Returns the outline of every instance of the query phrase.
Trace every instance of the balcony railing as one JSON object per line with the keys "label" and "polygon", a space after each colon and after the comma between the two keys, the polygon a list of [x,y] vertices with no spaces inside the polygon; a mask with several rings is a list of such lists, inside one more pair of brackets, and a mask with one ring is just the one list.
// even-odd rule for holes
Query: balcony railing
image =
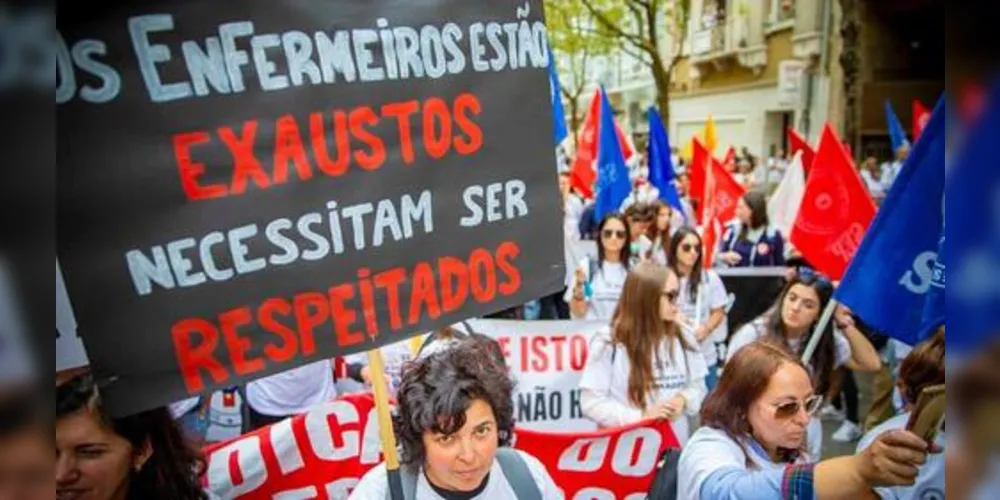
{"label": "balcony railing", "polygon": [[745,44],[747,35],[746,20],[742,18],[729,19],[712,27],[693,32],[691,42],[691,53],[695,59],[707,59],[729,54],[734,52]]}

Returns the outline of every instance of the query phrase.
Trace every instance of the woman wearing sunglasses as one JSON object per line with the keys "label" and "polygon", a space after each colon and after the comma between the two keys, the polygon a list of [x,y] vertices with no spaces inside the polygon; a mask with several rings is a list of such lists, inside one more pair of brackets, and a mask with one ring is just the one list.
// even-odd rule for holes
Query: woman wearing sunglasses
{"label": "woman wearing sunglasses", "polygon": [[736,220],[728,226],[723,236],[721,250],[717,262],[732,267],[748,267],[781,266],[785,263],[785,247],[782,233],[769,224],[766,195],[757,191],[750,191],[737,201]]}
{"label": "woman wearing sunglasses", "polygon": [[678,499],[777,499],[878,498],[872,488],[911,484],[917,475],[917,467],[926,461],[929,451],[939,451],[938,447],[905,430],[894,430],[878,436],[871,445],[856,455],[809,463],[801,446],[810,418],[821,405],[822,397],[815,394],[809,371],[798,358],[781,345],[761,340],[740,349],[729,362],[716,390],[706,399],[701,412],[703,427],[696,432],[682,451],[678,470]]}
{"label": "woman wearing sunglasses", "polygon": [[670,267],[679,277],[679,299],[678,304],[681,314],[680,325],[698,342],[708,368],[706,383],[708,390],[713,390],[717,382],[719,359],[718,346],[723,344],[728,336],[728,326],[726,320],[726,308],[728,297],[724,284],[718,274],[710,270],[703,270],[702,257],[702,240],[696,231],[688,227],[681,227],[674,235],[669,244]]}
{"label": "woman wearing sunglasses", "polygon": [[692,340],[683,335],[676,321],[678,310],[676,301],[680,292],[676,275],[667,268],[647,262],[639,265],[628,275],[620,301],[609,327],[597,332],[591,342],[587,360],[581,380],[581,409],[584,415],[602,427],[616,427],[631,424],[648,418],[667,419],[671,421],[675,435],[683,445],[689,434],[688,417],[696,414],[706,393],[704,382],[707,371],[703,358]]}
{"label": "woman wearing sunglasses", "polygon": [[[791,278],[779,297],[773,312],[763,328],[756,322],[745,325],[730,340],[728,351],[731,356],[744,346],[763,338],[768,338],[785,347],[796,356],[802,356],[811,335],[821,335],[818,345],[810,361],[809,366],[817,392],[831,399],[839,393],[838,370],[841,366],[854,371],[873,372],[880,370],[881,361],[878,353],[861,331],[855,326],[849,312],[844,308],[840,308],[835,315],[835,319],[820,332],[816,331],[818,320],[832,297],[834,289],[830,281],[818,273],[808,268],[799,268]],[[812,458],[819,459],[822,451],[822,423],[817,417],[810,422],[808,451]]]}
{"label": "woman wearing sunglasses", "polygon": [[566,299],[570,306],[572,317],[578,319],[609,321],[620,298],[630,264],[631,254],[629,244],[631,237],[626,219],[620,214],[614,213],[604,217],[599,226],[597,247],[598,251],[597,259],[588,258],[576,269],[572,284],[567,290]]}

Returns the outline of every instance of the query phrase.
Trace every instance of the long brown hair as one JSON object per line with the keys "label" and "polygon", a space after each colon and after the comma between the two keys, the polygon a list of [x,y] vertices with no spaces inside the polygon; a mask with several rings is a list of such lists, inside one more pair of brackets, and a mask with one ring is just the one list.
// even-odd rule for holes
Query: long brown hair
{"label": "long brown hair", "polygon": [[[770,340],[761,340],[752,343],[738,350],[726,364],[716,389],[703,402],[701,412],[701,421],[705,425],[725,432],[743,447],[742,438],[754,435],[748,417],[751,407],[766,391],[772,376],[785,364],[793,364],[808,372],[801,360],[782,345]],[[792,452],[798,452],[802,450],[786,450]]]}
{"label": "long brown hair", "polygon": [[814,271],[809,272],[797,272],[795,276],[789,280],[779,297],[767,324],[767,332],[766,337],[782,345],[787,349],[791,349],[787,339],[787,329],[784,323],[782,312],[784,302],[791,289],[796,285],[802,285],[811,288],[816,292],[819,299],[818,308],[820,312],[795,354],[802,356],[811,335],[821,335],[819,342],[810,362],[811,370],[810,375],[817,392],[824,395],[829,389],[835,367],[836,349],[834,324],[830,320],[822,332],[816,332],[815,329],[819,322],[819,318],[831,299],[834,291],[832,284],[829,280]]}
{"label": "long brown hair", "polygon": [[671,218],[673,214],[673,208],[668,205],[661,200],[657,200],[651,204],[650,212],[653,216],[653,223],[648,227],[647,236],[653,243],[653,252],[657,247],[666,251],[670,241],[671,225],[670,217],[668,220],[667,227],[661,231],[657,226],[660,212],[665,209],[669,211]]}
{"label": "long brown hair", "polygon": [[623,346],[629,358],[631,366],[628,384],[628,394],[630,402],[637,407],[645,408],[647,404],[647,395],[652,391],[654,383],[653,364],[654,355],[659,360],[659,348],[661,342],[677,340],[683,349],[694,351],[693,347],[680,333],[678,325],[663,320],[660,315],[660,300],[670,272],[667,268],[648,262],[643,262],[629,273],[624,284],[620,299],[612,318],[612,341]]}

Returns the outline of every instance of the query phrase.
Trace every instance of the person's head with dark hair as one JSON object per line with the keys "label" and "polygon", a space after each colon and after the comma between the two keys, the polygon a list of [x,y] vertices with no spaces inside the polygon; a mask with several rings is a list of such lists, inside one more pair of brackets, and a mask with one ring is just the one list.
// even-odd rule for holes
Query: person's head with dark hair
{"label": "person's head with dark hair", "polygon": [[[701,418],[704,425],[723,431],[738,442],[750,436],[762,446],[774,462],[793,461],[794,457],[804,451],[806,430],[811,416],[820,406],[822,398],[816,396],[808,371],[799,358],[780,345],[770,341],[757,341],[738,350],[727,363],[717,386],[702,404]],[[747,455],[748,466],[754,464]]]}
{"label": "person's head with dark hair", "polygon": [[635,240],[648,232],[650,226],[654,223],[655,215],[652,211],[652,207],[649,204],[638,202],[629,206],[625,211],[624,215],[629,227],[630,237],[630,242]]}
{"label": "person's head with dark hair", "polygon": [[763,228],[768,225],[769,221],[767,211],[767,202],[766,195],[759,191],[749,191],[741,197],[737,203],[736,216],[743,226],[743,232],[740,238],[744,237],[747,229],[755,230]]}
{"label": "person's head with dark hair", "polygon": [[661,200],[658,200],[651,204],[651,213],[655,216],[654,221],[649,227],[647,235],[651,241],[657,242],[662,245],[667,245],[670,239],[671,227],[671,220],[673,213],[672,207]]}
{"label": "person's head with dark hair", "polygon": [[690,183],[690,177],[687,172],[683,172],[676,175],[677,182],[678,194],[681,197],[685,197],[689,195]]}
{"label": "person's head with dark hair", "polygon": [[626,217],[618,213],[612,213],[607,215],[602,219],[598,229],[598,262],[602,264],[606,261],[620,263],[627,268],[631,257],[630,244],[632,237]]}
{"label": "person's head with dark hair", "polygon": [[688,278],[689,294],[690,300],[695,300],[698,295],[697,291],[701,283],[702,273],[702,239],[696,230],[690,227],[685,226],[678,229],[670,241],[668,255],[668,265],[678,276]]}
{"label": "person's head with dark hair", "polygon": [[53,471],[55,460],[52,442],[51,423],[51,408],[45,409],[36,393],[21,389],[5,393],[0,393],[0,499],[46,500],[51,499],[55,488]]}
{"label": "person's head with dark hair", "polygon": [[104,409],[97,384],[90,373],[74,378],[56,388],[56,419],[55,430],[57,461],[56,474],[58,498],[86,498],[96,500],[148,499],[190,500],[207,498],[198,481],[204,465],[198,453],[189,443],[167,409],[163,407],[124,417],[112,418]]}
{"label": "person's head with dark hair", "polygon": [[908,409],[916,404],[918,396],[924,388],[945,383],[945,330],[942,326],[931,338],[917,345],[905,358],[900,365],[897,385]]}
{"label": "person's head with dark hair", "polygon": [[397,392],[398,412],[394,419],[394,426],[401,448],[401,463],[412,468],[422,468],[431,484],[444,490],[460,492],[471,491],[482,485],[491,469],[498,447],[510,445],[514,428],[513,383],[504,367],[498,364],[491,353],[486,340],[471,337],[452,348],[418,360],[405,369]]}
{"label": "person's head with dark hair", "polygon": [[802,354],[811,335],[822,335],[810,363],[813,372],[814,384],[820,393],[825,394],[828,389],[833,374],[836,358],[834,328],[834,322],[830,320],[822,333],[814,332],[821,314],[831,299],[834,291],[832,283],[821,274],[809,268],[799,268],[791,277],[779,296],[776,305],[767,325],[768,337],[784,345],[797,355]]}

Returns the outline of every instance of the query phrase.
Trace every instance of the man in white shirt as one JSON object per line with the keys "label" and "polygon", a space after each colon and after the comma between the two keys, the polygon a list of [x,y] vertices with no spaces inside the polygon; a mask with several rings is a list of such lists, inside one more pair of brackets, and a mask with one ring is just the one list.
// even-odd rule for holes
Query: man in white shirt
{"label": "man in white shirt", "polygon": [[899,174],[910,152],[910,144],[905,143],[896,150],[896,158],[893,162],[882,165],[882,176],[881,181],[884,193],[888,193],[892,185]]}
{"label": "man in white shirt", "polygon": [[254,430],[305,412],[314,406],[333,400],[338,396],[333,376],[333,367],[330,360],[322,360],[250,382],[247,386],[246,398],[249,409],[249,420],[250,430]]}

